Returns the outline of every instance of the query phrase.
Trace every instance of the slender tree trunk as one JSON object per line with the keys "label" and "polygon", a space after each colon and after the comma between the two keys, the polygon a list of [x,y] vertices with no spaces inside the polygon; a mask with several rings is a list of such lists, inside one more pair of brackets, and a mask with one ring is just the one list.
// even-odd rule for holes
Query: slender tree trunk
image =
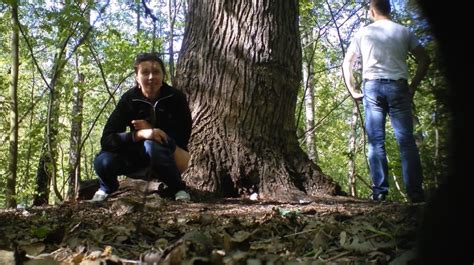
{"label": "slender tree trunk", "polygon": [[303,61],[303,80],[305,95],[304,94],[305,108],[305,131],[308,132],[305,136],[305,140],[308,154],[309,158],[314,162],[317,162],[318,157],[317,153],[316,140],[316,134],[314,129],[315,125],[315,120],[314,116],[315,110],[315,99],[314,95],[315,93],[314,89],[315,85],[314,60],[315,48],[315,44],[308,45],[310,44],[308,43],[313,40],[309,37],[310,34],[303,34],[302,41],[304,46],[309,45],[306,49],[304,50]]}
{"label": "slender tree trunk", "polygon": [[11,76],[10,91],[10,128],[9,151],[9,174],[7,178],[6,193],[6,207],[12,208],[17,206],[16,193],[17,170],[18,154],[18,107],[17,92],[18,86],[19,64],[19,28],[17,23],[18,19],[18,5],[14,0],[11,4],[12,18],[12,34],[11,38],[12,60]]}
{"label": "slender tree trunk", "polygon": [[173,83],[174,79],[174,71],[175,73],[174,66],[174,28],[176,17],[177,10],[176,9],[176,0],[170,0],[168,1],[168,5],[169,35],[169,46],[168,50],[169,54],[169,71],[171,83]]}
{"label": "slender tree trunk", "polygon": [[303,63],[304,72],[305,80],[305,94],[304,98],[305,102],[305,131],[308,132],[305,138],[307,148],[308,156],[312,161],[317,162],[318,156],[317,152],[316,139],[317,139],[315,129],[315,119],[314,115],[315,111],[314,86],[314,73],[312,69],[312,66],[305,63]]}
{"label": "slender tree trunk", "polygon": [[176,87],[188,94],[193,118],[193,132],[190,147],[192,156],[190,167],[184,177],[188,185],[209,192],[225,196],[233,196],[258,192],[260,198],[295,201],[307,199],[306,195],[335,194],[340,193],[340,188],[313,163],[299,146],[296,135],[295,112],[297,93],[301,79],[301,47],[298,30],[298,0],[275,1],[211,0],[204,2],[197,0],[190,0],[185,34],[177,69]]}
{"label": "slender tree trunk", "polygon": [[136,40],[138,46],[139,44],[140,37],[141,21],[141,1],[139,0],[137,0],[135,1],[137,10],[136,11],[137,15],[137,19],[136,24],[137,35]]}
{"label": "slender tree trunk", "polygon": [[57,190],[56,180],[57,168],[56,164],[57,152],[57,142],[59,115],[58,117],[59,105],[59,100],[56,99],[56,93],[54,89],[55,85],[54,79],[51,85],[51,87],[48,104],[48,113],[46,123],[45,139],[43,145],[42,152],[40,157],[36,179],[36,187],[37,187],[34,201],[34,205],[41,205],[48,204],[50,184],[55,190],[55,194],[58,195],[61,193]]}
{"label": "slender tree trunk", "polygon": [[[68,182],[68,199],[72,200],[76,197],[78,190],[78,186],[80,182],[80,166],[81,152],[80,147],[82,135],[83,107],[83,94],[82,85],[84,81],[84,75],[77,70],[77,80],[76,85],[73,92],[73,99],[72,118],[71,127],[70,144],[69,159]],[[77,63],[75,67],[78,67]]]}
{"label": "slender tree trunk", "polygon": [[[33,150],[32,152],[34,140],[30,138],[28,140],[28,145],[26,157],[26,168],[24,182],[24,186],[27,187],[30,182],[30,173],[32,157]],[[31,89],[30,96],[30,101],[32,105],[35,99],[34,95],[36,82],[35,73],[35,68],[33,64],[32,66],[32,71],[31,69],[32,75]],[[33,121],[35,113],[35,108],[32,108],[29,119],[28,126],[29,130],[28,134],[32,134],[31,133],[33,126]]]}
{"label": "slender tree trunk", "polygon": [[349,167],[348,172],[348,188],[350,196],[357,196],[356,181],[356,146],[357,132],[358,110],[356,105],[354,104],[352,111],[351,124],[351,135],[350,135],[348,151],[349,156],[348,163]]}
{"label": "slender tree trunk", "polygon": [[[440,148],[439,139],[439,135],[438,114],[438,109],[436,105],[433,116],[434,130],[435,136],[434,145],[434,152],[433,163],[435,170],[435,172],[439,171],[438,167],[439,167],[440,158],[439,154]],[[434,173],[433,180],[433,189],[438,188],[439,182],[438,178],[438,174]]]}
{"label": "slender tree trunk", "polygon": [[36,189],[34,201],[34,205],[39,205],[48,204],[50,184],[54,190],[56,195],[62,200],[60,193],[57,188],[56,182],[57,166],[57,141],[59,118],[59,94],[56,88],[58,84],[58,79],[62,71],[61,65],[64,66],[61,62],[60,55],[56,54],[50,86],[48,101],[48,109],[46,122],[45,135],[42,151],[39,162],[36,179]]}
{"label": "slender tree trunk", "polygon": [[[76,78],[76,84],[73,90],[73,104],[71,116],[72,116],[69,153],[68,176],[68,185],[67,200],[74,200],[77,198],[79,190],[79,186],[81,179],[81,143],[82,135],[83,113],[83,100],[84,96],[83,85],[85,79],[83,73],[81,73],[79,67],[84,60],[84,56],[81,54],[75,56]],[[139,32],[140,24],[140,19],[139,15],[140,7],[140,1],[137,4],[137,33]],[[89,28],[91,24],[90,19],[90,11],[86,11],[85,15],[88,19],[88,23],[86,23],[85,28]],[[137,43],[139,38],[137,34]]]}

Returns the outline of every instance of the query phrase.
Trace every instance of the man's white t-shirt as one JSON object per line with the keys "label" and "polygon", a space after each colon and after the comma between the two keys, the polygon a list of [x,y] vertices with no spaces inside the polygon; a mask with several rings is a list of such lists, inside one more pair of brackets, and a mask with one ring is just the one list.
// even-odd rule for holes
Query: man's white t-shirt
{"label": "man's white t-shirt", "polygon": [[384,20],[378,20],[371,24],[363,28],[354,36],[348,49],[348,52],[353,52],[358,56],[362,56],[362,66],[363,70],[362,77],[365,79],[389,79],[396,80],[403,78],[408,80],[408,73],[406,61],[409,51],[420,45],[417,37],[407,28],[390,20],[382,19]]}

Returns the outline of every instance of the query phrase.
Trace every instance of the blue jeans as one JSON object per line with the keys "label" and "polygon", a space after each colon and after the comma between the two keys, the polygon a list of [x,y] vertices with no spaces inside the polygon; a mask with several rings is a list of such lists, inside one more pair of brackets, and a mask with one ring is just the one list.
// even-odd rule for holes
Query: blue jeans
{"label": "blue jeans", "polygon": [[167,143],[159,143],[149,140],[147,140],[131,144],[118,152],[101,151],[96,157],[94,161],[94,167],[99,179],[100,185],[100,189],[109,194],[115,191],[119,188],[118,176],[130,174],[146,167],[150,167],[151,172],[153,176],[157,177],[167,185],[172,194],[185,189],[185,185],[182,179],[173,156],[176,146],[173,139],[169,138]]}
{"label": "blue jeans", "polygon": [[375,195],[388,193],[388,170],[385,146],[385,126],[387,113],[390,117],[391,122],[400,151],[403,180],[405,185],[408,197],[412,200],[418,200],[424,197],[422,185],[423,180],[422,171],[418,149],[416,145],[413,132],[412,100],[408,88],[407,81],[403,79],[399,80],[365,80],[363,87],[364,93],[363,102],[365,113],[365,125],[368,138],[368,156],[373,184],[373,192]]}

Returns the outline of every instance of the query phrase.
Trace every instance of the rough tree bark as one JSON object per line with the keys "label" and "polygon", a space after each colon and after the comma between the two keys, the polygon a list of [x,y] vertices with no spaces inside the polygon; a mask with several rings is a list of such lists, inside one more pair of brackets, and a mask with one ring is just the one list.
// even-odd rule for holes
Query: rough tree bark
{"label": "rough tree bark", "polygon": [[204,2],[197,0],[190,0],[186,28],[175,80],[176,87],[185,92],[188,96],[193,117],[193,130],[190,148],[192,156],[190,167],[183,177],[189,186],[223,196],[233,196],[258,192],[260,198],[284,201],[298,201],[311,195],[340,193],[340,187],[329,177],[323,174],[318,166],[310,161],[298,144],[295,123],[295,109],[298,88],[301,80],[301,48],[298,29],[298,1],[211,0]]}

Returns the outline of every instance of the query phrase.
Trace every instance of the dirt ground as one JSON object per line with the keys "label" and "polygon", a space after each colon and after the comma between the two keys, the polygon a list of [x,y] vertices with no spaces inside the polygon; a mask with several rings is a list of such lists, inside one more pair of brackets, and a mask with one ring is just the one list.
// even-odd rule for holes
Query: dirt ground
{"label": "dirt ground", "polygon": [[315,197],[312,202],[304,204],[294,204],[264,201],[252,201],[247,198],[215,199],[198,199],[194,197],[192,202],[177,202],[162,198],[155,194],[150,194],[145,197],[143,192],[124,190],[102,203],[83,201],[54,206],[9,210],[0,210],[0,264],[16,263],[23,264],[218,264],[404,264],[413,259],[417,228],[425,204],[417,204],[386,202],[380,203],[348,197],[335,197],[329,196]]}

